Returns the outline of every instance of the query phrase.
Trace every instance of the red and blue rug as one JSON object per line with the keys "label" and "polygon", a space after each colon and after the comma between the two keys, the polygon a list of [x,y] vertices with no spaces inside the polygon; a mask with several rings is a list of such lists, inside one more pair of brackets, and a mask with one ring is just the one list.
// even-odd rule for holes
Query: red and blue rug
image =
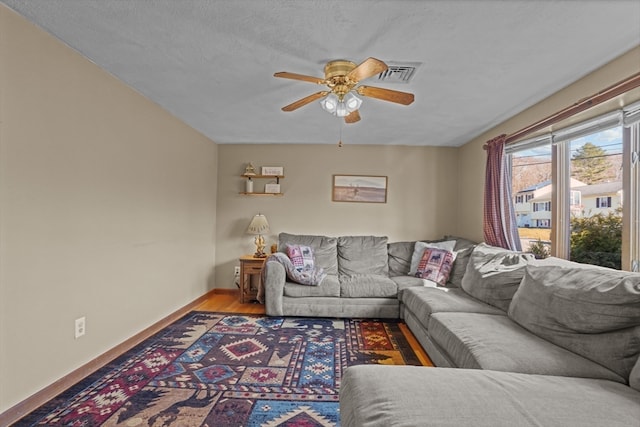
{"label": "red and blue rug", "polygon": [[363,364],[421,365],[419,360],[404,337],[395,320],[298,318],[204,312],[192,312],[182,318],[22,419],[17,425],[34,426],[181,426],[266,426],[339,426],[339,391],[342,375],[347,366]]}

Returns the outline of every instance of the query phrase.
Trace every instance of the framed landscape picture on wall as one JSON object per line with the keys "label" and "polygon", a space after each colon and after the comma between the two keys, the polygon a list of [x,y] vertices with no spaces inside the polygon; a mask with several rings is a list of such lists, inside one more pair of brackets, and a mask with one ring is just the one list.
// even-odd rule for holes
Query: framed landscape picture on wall
{"label": "framed landscape picture on wall", "polygon": [[340,202],[386,203],[387,197],[387,176],[346,175],[333,175],[332,196],[332,201]]}

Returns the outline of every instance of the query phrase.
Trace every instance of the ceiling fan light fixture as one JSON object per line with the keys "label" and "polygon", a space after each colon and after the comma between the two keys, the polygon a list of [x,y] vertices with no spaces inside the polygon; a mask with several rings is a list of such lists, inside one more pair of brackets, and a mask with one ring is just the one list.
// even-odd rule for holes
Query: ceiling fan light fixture
{"label": "ceiling fan light fixture", "polygon": [[327,112],[338,117],[345,117],[352,112],[359,109],[360,105],[362,104],[362,100],[353,93],[349,92],[342,99],[334,93],[331,93],[321,100],[320,103],[321,107]]}
{"label": "ceiling fan light fixture", "polygon": [[340,102],[337,106],[336,108],[335,115],[339,117],[344,117],[348,115],[349,113],[348,109],[345,103],[344,102]]}
{"label": "ceiling fan light fixture", "polygon": [[322,108],[326,111],[331,114],[336,114],[337,108],[340,102],[338,98],[334,93],[331,93],[328,95],[320,101]]}
{"label": "ceiling fan light fixture", "polygon": [[349,92],[344,96],[344,100],[343,100],[346,105],[348,112],[350,113],[354,111],[359,109],[362,103],[361,99],[351,92]]}

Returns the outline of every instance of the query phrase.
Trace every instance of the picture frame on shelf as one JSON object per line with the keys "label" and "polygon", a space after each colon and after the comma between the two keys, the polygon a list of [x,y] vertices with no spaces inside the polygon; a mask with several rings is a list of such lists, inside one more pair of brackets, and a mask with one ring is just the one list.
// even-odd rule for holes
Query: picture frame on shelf
{"label": "picture frame on shelf", "polygon": [[261,169],[261,174],[264,176],[280,176],[284,175],[283,171],[283,167],[277,166],[263,166]]}
{"label": "picture frame on shelf", "polygon": [[266,184],[265,185],[265,193],[274,194],[280,193],[280,184],[276,183],[268,183]]}
{"label": "picture frame on shelf", "polygon": [[333,175],[332,192],[332,201],[337,202],[385,203],[387,200],[387,190],[388,176],[352,175]]}

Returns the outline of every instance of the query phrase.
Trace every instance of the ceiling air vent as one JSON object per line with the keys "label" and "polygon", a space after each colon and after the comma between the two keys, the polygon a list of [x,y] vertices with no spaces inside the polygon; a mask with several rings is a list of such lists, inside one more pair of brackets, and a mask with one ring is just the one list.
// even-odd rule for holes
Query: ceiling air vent
{"label": "ceiling air vent", "polygon": [[409,83],[415,74],[416,70],[421,63],[412,62],[414,63],[388,63],[388,69],[383,72],[379,74],[377,78],[379,82],[392,83]]}

